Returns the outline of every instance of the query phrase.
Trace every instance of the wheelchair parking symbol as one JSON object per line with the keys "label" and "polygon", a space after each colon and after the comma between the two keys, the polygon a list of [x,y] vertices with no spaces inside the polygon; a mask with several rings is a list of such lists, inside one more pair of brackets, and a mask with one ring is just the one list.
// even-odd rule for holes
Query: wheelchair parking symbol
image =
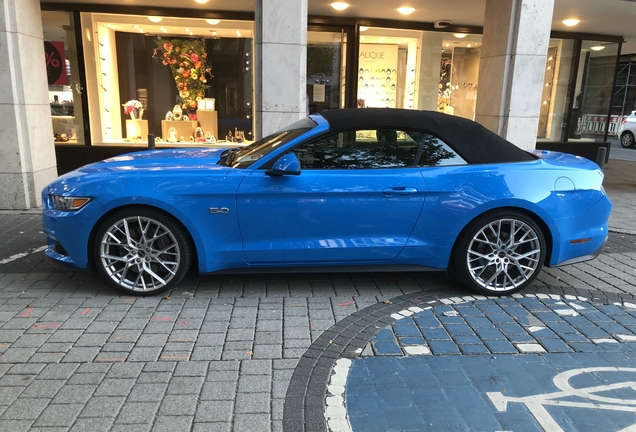
{"label": "wheelchair parking symbol", "polygon": [[[509,397],[500,392],[487,392],[487,395],[492,403],[499,412],[505,412],[509,403],[519,403],[524,404],[540,425],[547,432],[563,432],[563,430],[548,411],[545,406],[567,407],[600,410],[627,412],[636,414],[636,392],[634,392],[634,399],[618,398],[616,392],[622,390],[621,394],[625,394],[625,390],[636,390],[636,368],[614,367],[592,367],[586,368],[573,369],[557,374],[553,379],[553,383],[560,391],[523,397]],[[599,382],[611,382],[611,384],[595,385],[577,388],[572,385],[572,381]],[[616,382],[609,377],[619,372],[622,379],[633,373],[634,380],[628,381]],[[636,432],[636,415],[633,424],[620,430],[619,432]]]}

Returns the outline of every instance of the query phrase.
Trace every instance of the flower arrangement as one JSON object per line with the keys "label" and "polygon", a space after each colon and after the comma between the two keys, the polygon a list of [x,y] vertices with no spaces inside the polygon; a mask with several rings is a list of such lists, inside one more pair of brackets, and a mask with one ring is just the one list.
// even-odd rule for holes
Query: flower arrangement
{"label": "flower arrangement", "polygon": [[161,61],[163,65],[170,66],[178,91],[182,101],[182,109],[185,111],[197,109],[198,101],[203,100],[205,91],[208,88],[206,74],[210,74],[211,68],[206,66],[207,55],[205,51],[205,44],[203,39],[172,39],[168,41],[164,41],[159,38],[155,42],[157,46],[153,55],[154,58]]}
{"label": "flower arrangement", "polygon": [[128,115],[132,113],[135,109],[142,109],[143,107],[140,101],[136,100],[129,100],[129,101],[124,104],[123,103],[124,110],[124,114]]}
{"label": "flower arrangement", "polygon": [[454,66],[450,58],[444,58],[441,60],[440,77],[440,81],[438,95],[438,111],[453,115],[454,111],[452,105],[452,93],[454,89],[451,80],[455,73]]}

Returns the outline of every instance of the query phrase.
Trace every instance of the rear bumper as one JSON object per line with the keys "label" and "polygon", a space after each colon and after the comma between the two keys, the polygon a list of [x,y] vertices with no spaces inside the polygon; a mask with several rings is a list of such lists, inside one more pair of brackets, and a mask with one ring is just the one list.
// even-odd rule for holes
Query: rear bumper
{"label": "rear bumper", "polygon": [[[553,267],[571,264],[592,259],[600,254],[607,240],[608,234],[607,222],[613,206],[607,197],[603,196],[588,212],[581,216],[561,219],[556,221],[558,228],[558,237],[554,238],[553,249],[549,267]],[[583,239],[587,240],[581,243]]]}

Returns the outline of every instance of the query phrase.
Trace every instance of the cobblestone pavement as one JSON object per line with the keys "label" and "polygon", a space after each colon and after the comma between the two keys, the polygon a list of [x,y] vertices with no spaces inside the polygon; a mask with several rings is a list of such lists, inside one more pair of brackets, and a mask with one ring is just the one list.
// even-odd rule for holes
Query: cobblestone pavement
{"label": "cobblestone pavement", "polygon": [[[43,260],[40,215],[36,212],[0,212],[0,366],[0,431],[119,431],[231,431],[326,431],[326,399],[339,396],[327,391],[330,380],[357,377],[357,362],[411,362],[417,369],[424,360],[440,362],[439,370],[471,356],[421,355],[407,353],[405,344],[394,339],[401,352],[396,356],[377,355],[378,332],[395,331],[395,314],[412,307],[433,307],[436,315],[444,304],[427,302],[468,297],[472,294],[443,273],[388,273],[206,276],[190,275],[171,293],[149,298],[124,297],[109,288],[97,274],[58,272]],[[614,214],[623,225],[613,230],[602,255],[594,261],[556,269],[546,269],[526,293],[589,298],[590,308],[597,304],[631,303],[636,292],[636,240],[631,203],[630,173],[607,184],[613,202],[620,198]],[[627,363],[632,351],[622,349],[603,354]],[[333,430],[348,423],[344,407],[338,411],[342,421]],[[344,374],[337,362],[354,359]],[[528,396],[519,388],[510,388],[510,396]],[[361,418],[365,405],[360,405],[352,418]],[[425,339],[417,348],[434,347]],[[491,351],[478,357],[486,359],[495,354]],[[611,161],[606,172],[612,167],[623,161]],[[479,309],[480,300],[469,301]],[[538,390],[550,387],[542,381]],[[497,363],[486,368],[505,368]],[[616,340],[621,347],[631,344]],[[580,368],[591,364],[581,360]]]}

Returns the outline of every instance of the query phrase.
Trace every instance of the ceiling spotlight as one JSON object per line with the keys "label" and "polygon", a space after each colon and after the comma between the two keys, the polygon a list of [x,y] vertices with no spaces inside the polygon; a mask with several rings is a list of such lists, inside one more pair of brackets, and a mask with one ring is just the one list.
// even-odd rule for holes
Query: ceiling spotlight
{"label": "ceiling spotlight", "polygon": [[162,21],[162,17],[158,17],[151,16],[147,17],[149,21],[150,21],[154,23],[158,23]]}
{"label": "ceiling spotlight", "polygon": [[415,10],[415,8],[406,6],[403,6],[403,7],[396,8],[398,12],[404,15],[408,15],[412,14]]}
{"label": "ceiling spotlight", "polygon": [[332,7],[337,10],[340,11],[347,9],[350,5],[348,3],[342,2],[333,2],[335,3],[331,3],[331,7]]}
{"label": "ceiling spotlight", "polygon": [[561,22],[564,24],[570,27],[574,26],[580,23],[580,20],[573,18],[569,19],[566,19]]}
{"label": "ceiling spotlight", "polygon": [[195,0],[195,2],[202,4],[206,3],[210,0]]}
{"label": "ceiling spotlight", "polygon": [[367,26],[360,26],[359,29],[362,32],[366,31],[370,28]]}
{"label": "ceiling spotlight", "polygon": [[454,37],[461,39],[466,37],[468,35],[464,33],[456,33],[455,32]]}
{"label": "ceiling spotlight", "polygon": [[597,46],[594,46],[590,47],[591,50],[596,51],[600,51],[606,48],[604,47],[606,46],[602,46],[601,45]]}
{"label": "ceiling spotlight", "polygon": [[218,19],[207,19],[205,20],[208,24],[212,25],[216,25],[220,23],[220,20]]}

